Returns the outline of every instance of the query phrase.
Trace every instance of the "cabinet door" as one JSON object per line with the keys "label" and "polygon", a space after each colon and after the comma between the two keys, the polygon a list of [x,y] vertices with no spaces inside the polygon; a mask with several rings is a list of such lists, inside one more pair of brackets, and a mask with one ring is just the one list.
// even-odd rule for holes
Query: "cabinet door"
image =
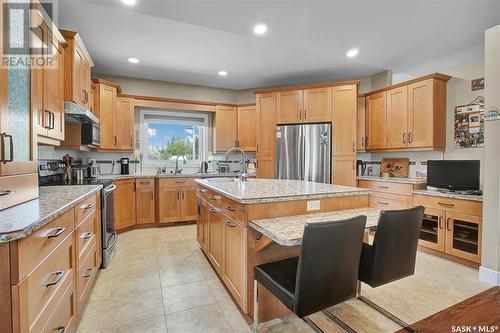
{"label": "cabinet door", "polygon": [[419,245],[436,250],[444,252],[445,248],[445,238],[446,228],[445,223],[446,215],[445,211],[428,208],[425,208],[421,231],[420,234]]}
{"label": "cabinet door", "polygon": [[356,115],[357,97],[356,86],[342,86],[333,88],[333,117],[332,121],[333,125],[333,155],[351,155],[356,153]]}
{"label": "cabinet door", "polygon": [[257,126],[257,154],[266,155],[275,155],[276,125],[276,109],[277,105],[276,98],[276,93],[268,93],[264,94],[256,94]]}
{"label": "cabinet door", "polygon": [[224,106],[216,105],[215,124],[215,136],[214,134],[215,141],[214,146],[216,151],[226,151],[236,145],[237,117],[237,112],[235,107]]}
{"label": "cabinet door", "polygon": [[366,139],[366,132],[365,128],[366,124],[365,105],[365,97],[360,97],[362,98],[357,98],[357,119],[356,142],[356,147],[358,152],[364,152],[366,149],[365,143]]}
{"label": "cabinet door", "polygon": [[387,121],[387,134],[386,138],[387,148],[405,148],[407,145],[408,137],[407,125],[408,121],[407,98],[408,93],[407,86],[403,86],[387,91],[387,109],[386,113]]}
{"label": "cabinet door", "polygon": [[50,55],[54,61],[53,65],[44,67],[43,72],[43,80],[44,84],[43,88],[44,96],[44,109],[48,114],[49,120],[47,136],[57,140],[64,140],[64,126],[65,122],[64,113],[64,50],[62,46],[50,32],[48,35],[48,40],[51,44],[49,50],[53,53]]}
{"label": "cabinet door", "polygon": [[148,224],[155,223],[155,202],[154,187],[146,187],[136,186],[136,218],[137,224]]}
{"label": "cabinet door", "polygon": [[350,186],[355,187],[356,185],[356,174],[355,169],[356,155],[352,155],[348,156],[333,156],[333,184],[338,185]]}
{"label": "cabinet door", "polygon": [[298,123],[302,122],[304,117],[302,108],[303,104],[303,90],[292,90],[290,91],[283,91],[277,93],[277,123],[279,124]]}
{"label": "cabinet door", "polygon": [[91,68],[89,63],[87,59],[83,58],[81,69],[82,71],[81,77],[82,83],[81,81],[81,86],[83,97],[83,106],[88,109],[90,110],[91,102],[90,93],[91,95]]}
{"label": "cabinet door", "polygon": [[96,107],[97,114],[100,119],[100,149],[114,149],[116,144],[116,119],[117,97],[117,92],[115,88],[102,84],[98,84],[97,89],[98,96],[97,97],[97,101],[98,105]]}
{"label": "cabinet door", "polygon": [[257,178],[268,179],[274,179],[276,170],[275,159],[274,155],[272,156],[259,154],[257,157],[256,176]]}
{"label": "cabinet door", "polygon": [[332,92],[332,88],[328,87],[322,88],[305,89],[303,92],[303,116],[304,122],[314,123],[315,122],[330,122],[332,119],[332,98],[331,100]]}
{"label": "cabinet door", "polygon": [[246,229],[237,223],[226,218],[224,221],[223,232],[224,236],[223,245],[223,251],[224,261],[222,276],[224,282],[235,299],[244,311],[246,308],[246,262]]}
{"label": "cabinet door", "polygon": [[435,124],[434,125],[433,108],[433,79],[422,81],[408,85],[408,137],[408,147],[416,148],[419,147],[432,147],[434,137],[433,132]]}
{"label": "cabinet door", "polygon": [[[33,113],[34,131],[35,135],[47,136],[50,123],[49,115],[44,108],[44,79],[43,77],[44,69],[37,66],[32,68],[31,69],[31,108]],[[30,44],[32,48],[42,50],[42,45],[44,46],[48,44],[47,40],[48,36],[48,28],[45,24],[41,24],[36,27],[31,28],[32,33],[30,35]],[[7,91],[1,91],[0,96],[7,96]],[[7,76],[1,80],[7,82]],[[0,72],[8,73],[2,69]],[[5,89],[8,87],[5,84]]]}
{"label": "cabinet door", "polygon": [[237,142],[239,147],[245,151],[256,151],[257,131],[257,122],[256,105],[250,106],[238,107],[238,119]]}
{"label": "cabinet door", "polygon": [[445,249],[446,253],[468,260],[480,263],[481,261],[481,251],[482,221],[481,217],[457,213],[446,212],[446,242]]}
{"label": "cabinet door", "polygon": [[95,114],[95,86],[92,82],[91,85],[90,92],[89,111],[94,114]]}
{"label": "cabinet door", "polygon": [[170,223],[174,222],[181,221],[181,207],[180,192],[179,187],[175,186],[166,186],[164,187],[159,187],[158,192],[157,206],[158,222],[161,223]]}
{"label": "cabinet door", "polygon": [[134,225],[136,220],[136,214],[135,209],[136,207],[135,182],[133,179],[127,180],[116,180],[115,184],[117,187],[114,193],[115,226],[117,230],[123,229]]}
{"label": "cabinet door", "polygon": [[197,185],[193,186],[184,186],[180,188],[181,202],[182,221],[191,221],[196,220],[197,214],[197,195],[196,197]]}
{"label": "cabinet door", "polygon": [[116,142],[115,149],[122,150],[132,150],[133,148],[134,115],[134,98],[129,98],[117,97],[116,118]]}
{"label": "cabinet door", "polygon": [[196,223],[197,229],[197,240],[201,247],[203,247],[204,241],[204,226],[205,212],[204,207],[205,205],[202,199],[198,197],[197,200],[197,225]]}
{"label": "cabinet door", "polygon": [[386,149],[386,91],[366,97],[366,106],[367,128],[367,149]]}
{"label": "cabinet door", "polygon": [[85,107],[85,96],[83,90],[82,84],[83,80],[82,74],[84,73],[83,66],[84,66],[85,58],[83,51],[79,48],[75,40],[72,41],[74,50],[73,54],[72,81],[72,100],[76,103],[84,107]]}
{"label": "cabinet door", "polygon": [[222,214],[212,207],[209,207],[209,232],[208,255],[211,262],[216,270],[220,275],[222,272],[222,265],[223,255],[222,257],[223,246],[222,241],[223,243],[223,225]]}

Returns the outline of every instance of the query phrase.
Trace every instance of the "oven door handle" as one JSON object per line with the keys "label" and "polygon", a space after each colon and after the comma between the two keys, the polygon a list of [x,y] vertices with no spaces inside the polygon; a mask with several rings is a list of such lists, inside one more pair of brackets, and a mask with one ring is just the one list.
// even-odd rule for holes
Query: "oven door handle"
{"label": "oven door handle", "polygon": [[107,193],[111,192],[115,190],[117,186],[114,184],[113,184],[109,186],[104,189],[104,192]]}
{"label": "oven door handle", "polygon": [[113,242],[109,244],[108,243],[107,249],[109,249],[114,247],[117,241],[117,233],[115,232],[112,233]]}

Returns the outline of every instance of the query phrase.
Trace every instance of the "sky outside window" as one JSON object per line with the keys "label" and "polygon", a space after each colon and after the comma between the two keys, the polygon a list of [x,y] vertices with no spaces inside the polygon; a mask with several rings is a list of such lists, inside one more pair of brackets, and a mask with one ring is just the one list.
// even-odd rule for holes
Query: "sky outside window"
{"label": "sky outside window", "polygon": [[175,159],[177,155],[182,155],[188,160],[198,160],[200,157],[200,127],[195,125],[185,124],[172,124],[157,122],[145,122],[145,128],[148,145],[148,158],[156,160],[168,160]]}

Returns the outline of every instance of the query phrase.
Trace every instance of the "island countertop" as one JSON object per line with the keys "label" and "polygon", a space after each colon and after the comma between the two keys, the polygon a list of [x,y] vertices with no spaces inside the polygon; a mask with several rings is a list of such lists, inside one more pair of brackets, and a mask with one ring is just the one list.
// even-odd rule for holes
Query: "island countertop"
{"label": "island countertop", "polygon": [[250,179],[246,181],[236,180],[224,179],[196,179],[195,181],[201,185],[233,200],[243,204],[252,204],[272,202],[315,199],[328,198],[347,196],[369,195],[371,191],[367,189],[328,184],[294,180],[260,179]]}
{"label": "island countertop", "polygon": [[287,246],[296,246],[301,245],[305,224],[312,223],[334,221],[338,221],[362,215],[367,216],[366,228],[377,226],[380,214],[380,210],[372,208],[360,208],[354,209],[313,214],[273,218],[249,221],[249,226],[280,245]]}
{"label": "island countertop", "polygon": [[0,243],[8,242],[24,238],[41,228],[65,212],[73,207],[79,202],[101,190],[102,185],[79,185],[75,186],[51,186],[39,188],[39,198],[29,201],[2,211],[0,211]]}

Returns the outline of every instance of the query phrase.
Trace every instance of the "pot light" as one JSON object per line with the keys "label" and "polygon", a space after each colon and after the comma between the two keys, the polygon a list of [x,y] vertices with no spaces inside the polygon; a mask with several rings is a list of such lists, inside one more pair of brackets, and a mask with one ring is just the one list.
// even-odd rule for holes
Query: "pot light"
{"label": "pot light", "polygon": [[141,61],[137,58],[133,57],[129,57],[128,60],[128,61],[133,64],[137,64]]}
{"label": "pot light", "polygon": [[121,0],[125,5],[132,6],[136,4],[136,0]]}
{"label": "pot light", "polygon": [[228,72],[224,70],[222,70],[218,72],[219,77],[220,76],[224,76],[223,77],[228,75]]}
{"label": "pot light", "polygon": [[352,49],[348,51],[346,55],[347,55],[347,57],[351,58],[355,57],[359,54],[359,50],[357,49]]}
{"label": "pot light", "polygon": [[266,24],[264,23],[260,23],[256,25],[255,25],[253,29],[255,35],[262,35],[266,33],[268,28]]}

